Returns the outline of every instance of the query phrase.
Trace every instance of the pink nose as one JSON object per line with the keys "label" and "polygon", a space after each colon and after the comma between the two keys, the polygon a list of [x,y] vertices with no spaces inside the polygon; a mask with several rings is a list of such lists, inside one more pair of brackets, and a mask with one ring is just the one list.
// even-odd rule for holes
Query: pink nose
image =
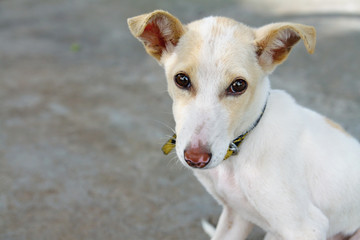
{"label": "pink nose", "polygon": [[210,162],[212,154],[210,153],[202,147],[196,147],[192,148],[190,147],[184,151],[184,156],[186,163],[190,166],[194,168],[203,168]]}

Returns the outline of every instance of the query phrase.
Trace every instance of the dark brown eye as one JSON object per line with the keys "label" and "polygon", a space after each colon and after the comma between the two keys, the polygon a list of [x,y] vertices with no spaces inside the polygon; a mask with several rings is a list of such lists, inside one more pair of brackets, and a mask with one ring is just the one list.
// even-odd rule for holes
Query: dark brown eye
{"label": "dark brown eye", "polygon": [[188,76],[184,73],[179,73],[175,75],[174,80],[177,86],[182,89],[189,89],[191,86],[191,84],[189,76]]}
{"label": "dark brown eye", "polygon": [[246,81],[242,79],[235,79],[226,90],[226,93],[229,95],[239,95],[243,94],[246,90],[248,85]]}

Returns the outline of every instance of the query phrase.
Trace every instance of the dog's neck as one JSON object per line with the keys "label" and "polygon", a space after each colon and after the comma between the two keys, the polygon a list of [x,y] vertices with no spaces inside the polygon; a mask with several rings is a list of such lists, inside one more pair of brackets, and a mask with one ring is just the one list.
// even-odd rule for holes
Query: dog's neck
{"label": "dog's neck", "polygon": [[262,111],[259,116],[251,126],[249,129],[233,140],[230,144],[227,152],[224,158],[224,160],[228,158],[233,155],[235,155],[238,153],[239,149],[238,149],[240,145],[248,134],[256,127],[262,118],[264,113],[265,112],[269,96],[269,93],[264,104]]}

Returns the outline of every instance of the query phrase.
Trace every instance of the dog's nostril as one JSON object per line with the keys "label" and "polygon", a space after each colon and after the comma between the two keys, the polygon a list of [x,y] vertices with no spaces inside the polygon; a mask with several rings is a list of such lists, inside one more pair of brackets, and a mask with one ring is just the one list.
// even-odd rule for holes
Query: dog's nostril
{"label": "dog's nostril", "polygon": [[187,164],[192,167],[197,168],[203,168],[210,162],[212,154],[202,148],[189,148],[184,151],[184,157]]}

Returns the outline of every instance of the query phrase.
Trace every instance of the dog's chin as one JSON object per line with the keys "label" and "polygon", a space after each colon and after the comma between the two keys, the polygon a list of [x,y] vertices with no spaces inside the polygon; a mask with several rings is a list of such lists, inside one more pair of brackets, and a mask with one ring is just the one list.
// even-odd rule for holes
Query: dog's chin
{"label": "dog's chin", "polygon": [[221,159],[212,159],[209,163],[209,164],[205,166],[206,167],[200,169],[200,170],[204,170],[211,169],[215,168],[222,164],[223,160],[224,162],[223,158],[219,158]]}

